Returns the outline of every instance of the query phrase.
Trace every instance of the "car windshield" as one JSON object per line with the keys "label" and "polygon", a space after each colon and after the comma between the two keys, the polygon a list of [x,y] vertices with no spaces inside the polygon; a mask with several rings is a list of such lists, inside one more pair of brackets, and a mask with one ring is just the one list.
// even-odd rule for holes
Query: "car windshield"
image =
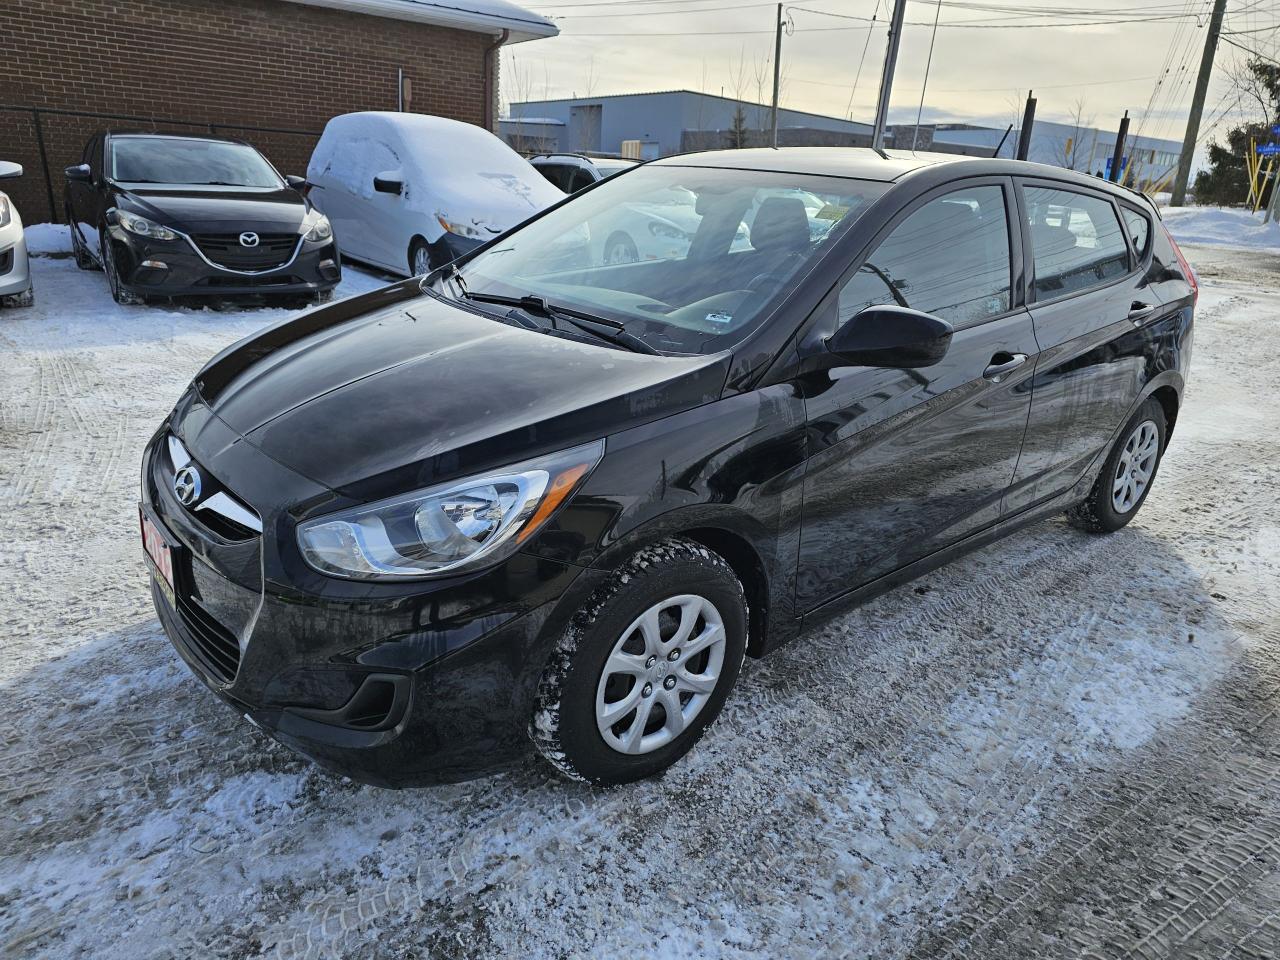
{"label": "car windshield", "polygon": [[130,137],[110,140],[110,174],[112,179],[122,182],[194,185],[225,185],[255,188],[279,188],[283,183],[273,168],[255,149],[245,144],[189,139]]}
{"label": "car windshield", "polygon": [[886,183],[794,173],[653,165],[613,177],[504,238],[460,268],[466,291],[471,295],[514,298],[533,296],[551,304],[624,323],[627,331],[661,352],[710,353],[730,347],[756,328],[791,282],[827,251],[835,237],[847,230],[869,202],[884,193]]}

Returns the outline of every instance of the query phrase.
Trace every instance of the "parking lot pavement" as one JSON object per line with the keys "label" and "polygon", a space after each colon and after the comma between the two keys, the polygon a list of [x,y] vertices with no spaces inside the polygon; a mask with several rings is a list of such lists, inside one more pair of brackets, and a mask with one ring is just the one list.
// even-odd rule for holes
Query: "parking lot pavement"
{"label": "parking lot pavement", "polygon": [[363,787],[316,771],[228,712],[179,664],[150,611],[134,513],[141,445],[204,358],[276,314],[111,307],[100,276],[78,273],[69,260],[36,259],[37,309],[0,314],[0,794],[0,939],[7,957],[843,956],[852,958],[1273,957],[1280,955],[1280,675],[1280,273],[1266,254],[1187,248],[1204,273],[1189,395],[1152,495],[1131,527],[1101,539],[1049,520],[846,614],[746,670],[725,714],[694,753],[662,779],[604,792],[558,781],[532,760],[507,774],[461,785],[398,793]]}

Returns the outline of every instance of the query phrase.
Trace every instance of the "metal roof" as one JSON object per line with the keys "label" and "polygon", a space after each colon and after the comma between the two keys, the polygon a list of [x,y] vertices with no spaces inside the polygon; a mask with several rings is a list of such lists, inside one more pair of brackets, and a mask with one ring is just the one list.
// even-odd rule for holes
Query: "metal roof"
{"label": "metal roof", "polygon": [[559,29],[552,21],[506,0],[285,0],[292,3],[324,7],[373,16],[423,23],[500,36],[503,30],[511,31],[506,42],[517,42],[559,35]]}

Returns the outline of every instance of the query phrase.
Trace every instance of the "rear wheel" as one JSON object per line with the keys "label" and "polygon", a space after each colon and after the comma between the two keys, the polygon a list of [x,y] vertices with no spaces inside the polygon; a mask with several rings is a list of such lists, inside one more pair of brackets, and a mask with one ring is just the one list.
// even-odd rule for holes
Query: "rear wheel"
{"label": "rear wheel", "polygon": [[1167,430],[1164,410],[1159,402],[1152,397],[1144,403],[1125,427],[1107,459],[1096,483],[1085,501],[1068,512],[1068,519],[1073,525],[1090,532],[1103,533],[1117,531],[1131,521],[1150,492],[1165,446]]}
{"label": "rear wheel", "polygon": [[68,210],[67,214],[70,230],[72,250],[77,267],[82,270],[91,271],[99,269],[99,264],[93,257],[84,243],[77,225]]}

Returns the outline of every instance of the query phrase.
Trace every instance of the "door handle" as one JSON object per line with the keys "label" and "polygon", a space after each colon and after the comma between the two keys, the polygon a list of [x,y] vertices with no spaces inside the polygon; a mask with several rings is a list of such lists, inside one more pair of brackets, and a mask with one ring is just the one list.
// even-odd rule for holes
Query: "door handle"
{"label": "door handle", "polygon": [[1156,308],[1149,304],[1139,301],[1133,301],[1130,306],[1127,316],[1129,320],[1137,325],[1141,325],[1145,321],[1155,312]]}
{"label": "door handle", "polygon": [[1010,354],[1003,351],[994,355],[991,362],[983,372],[983,377],[988,380],[997,383],[1001,382],[1006,375],[1022,365],[1029,358],[1024,354]]}

